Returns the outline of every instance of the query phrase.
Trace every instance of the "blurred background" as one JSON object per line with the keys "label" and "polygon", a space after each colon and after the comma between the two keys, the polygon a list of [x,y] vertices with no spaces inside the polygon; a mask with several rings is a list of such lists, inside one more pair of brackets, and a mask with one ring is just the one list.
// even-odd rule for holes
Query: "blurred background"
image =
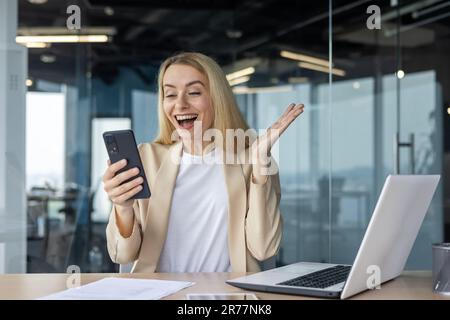
{"label": "blurred background", "polygon": [[270,0],[146,0],[113,1],[99,0],[0,0],[0,205],[0,273],[66,272],[68,265],[79,265],[82,272],[115,272],[119,267],[112,263],[106,251],[105,229],[111,206],[100,182],[108,159],[101,135],[106,130],[133,128],[138,143],[152,141],[158,131],[156,77],[159,65],[167,57],[180,51],[199,51],[212,57],[223,67],[243,114],[252,128],[263,129],[273,123],[289,103],[296,101],[306,104],[305,114],[281,137],[278,156],[282,191],[281,210],[285,224],[281,250],[271,266],[289,264],[300,260],[340,263],[353,262],[387,174],[442,174],[442,179],[407,263],[406,269],[431,269],[431,244],[450,239],[450,200],[449,185],[450,163],[450,0],[426,0],[345,1],[339,0],[296,1]]}

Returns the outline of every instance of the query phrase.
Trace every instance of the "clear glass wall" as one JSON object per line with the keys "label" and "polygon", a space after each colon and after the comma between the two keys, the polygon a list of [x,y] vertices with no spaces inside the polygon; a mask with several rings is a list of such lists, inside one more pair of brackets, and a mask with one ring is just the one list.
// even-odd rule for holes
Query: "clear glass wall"
{"label": "clear glass wall", "polygon": [[[351,263],[356,254],[385,178],[389,174],[442,174],[442,144],[443,128],[442,117],[444,108],[440,78],[448,78],[448,66],[443,65],[445,60],[437,43],[449,43],[449,38],[440,37],[441,22],[438,18],[437,4],[424,1],[399,1],[397,5],[379,0],[376,6],[379,10],[379,26],[372,28],[377,10],[366,13],[367,5],[362,5],[346,12],[333,15],[333,60],[337,66],[341,63],[346,72],[345,80],[334,76],[332,88],[332,174],[342,180],[342,192],[337,190],[333,193],[336,199],[340,199],[340,217],[331,217],[334,222],[331,240],[333,262]],[[431,244],[443,240],[442,181],[418,236],[406,267],[413,269],[431,268]],[[334,4],[334,12],[339,11]]]}
{"label": "clear glass wall", "polygon": [[[278,147],[282,196],[280,207],[284,220],[284,232],[282,246],[277,261],[278,266],[302,260],[311,261],[328,261],[330,239],[329,214],[330,212],[328,190],[330,167],[330,145],[329,82],[328,73],[299,68],[299,60],[283,57],[298,52],[319,58],[326,63],[329,56],[328,20],[326,15],[316,21],[311,17],[312,22],[303,25],[289,34],[276,40],[279,44],[275,49],[274,63],[283,64],[288,71],[280,77],[282,82],[276,86],[268,86],[248,95],[247,99],[238,98],[245,110],[250,126],[263,130],[274,123],[291,102],[304,103],[306,112],[281,136]],[[321,37],[309,37],[313,32],[321,32]],[[321,48],[314,52],[313,47]],[[274,76],[269,73],[267,77]]]}

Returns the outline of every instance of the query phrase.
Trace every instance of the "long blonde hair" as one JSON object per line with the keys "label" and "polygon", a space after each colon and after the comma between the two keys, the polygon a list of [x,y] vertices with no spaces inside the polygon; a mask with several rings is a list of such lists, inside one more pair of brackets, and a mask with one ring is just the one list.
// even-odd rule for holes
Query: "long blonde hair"
{"label": "long blonde hair", "polygon": [[159,132],[155,142],[163,144],[170,144],[174,143],[171,138],[175,128],[167,117],[164,112],[163,105],[164,94],[163,93],[163,78],[166,71],[171,65],[178,64],[191,66],[207,77],[211,101],[210,102],[214,112],[214,117],[213,128],[220,130],[224,138],[226,135],[226,129],[240,129],[247,130],[248,126],[239,110],[230,86],[223,71],[217,63],[211,58],[200,53],[192,52],[185,52],[170,57],[163,62],[160,68],[158,78],[158,106]]}

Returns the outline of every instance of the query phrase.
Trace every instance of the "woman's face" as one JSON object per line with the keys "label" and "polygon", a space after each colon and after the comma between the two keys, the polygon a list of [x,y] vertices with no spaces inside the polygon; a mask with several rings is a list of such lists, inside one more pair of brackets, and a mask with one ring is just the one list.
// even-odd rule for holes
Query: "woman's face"
{"label": "woman's face", "polygon": [[202,133],[213,125],[214,115],[210,100],[209,85],[206,76],[191,66],[178,64],[174,64],[167,69],[163,77],[163,108],[166,115],[176,129],[184,129],[189,131],[193,136],[194,125],[194,121],[201,121],[202,127]]}

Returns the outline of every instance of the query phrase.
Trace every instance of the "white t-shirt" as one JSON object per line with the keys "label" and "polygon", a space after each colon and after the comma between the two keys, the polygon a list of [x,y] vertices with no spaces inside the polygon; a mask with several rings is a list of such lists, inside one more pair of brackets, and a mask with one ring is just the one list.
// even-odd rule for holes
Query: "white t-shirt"
{"label": "white t-shirt", "polygon": [[213,150],[202,157],[183,152],[172,200],[167,235],[156,270],[158,272],[227,272],[231,270],[228,248],[228,199],[223,170],[223,166],[216,161],[219,153]]}

